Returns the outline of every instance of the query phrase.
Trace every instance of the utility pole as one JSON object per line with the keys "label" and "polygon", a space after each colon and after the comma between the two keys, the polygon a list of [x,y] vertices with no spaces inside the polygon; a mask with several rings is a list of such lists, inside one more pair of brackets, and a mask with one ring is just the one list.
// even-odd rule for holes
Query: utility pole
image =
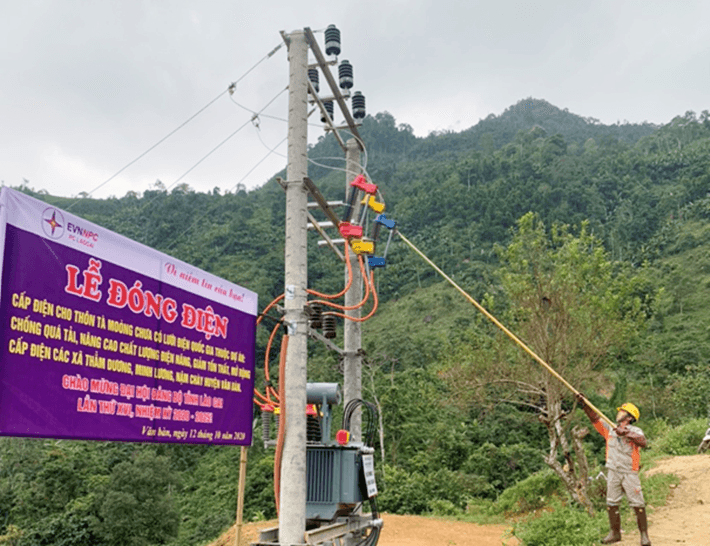
{"label": "utility pole", "polygon": [[307,175],[307,151],[308,83],[307,79],[308,45],[304,31],[297,30],[288,35],[289,82],[288,154],[286,201],[285,270],[285,322],[289,338],[285,367],[285,386],[285,400],[280,401],[285,410],[285,435],[281,467],[279,523],[279,544],[289,546],[304,543],[306,512],[306,427],[307,339],[308,323],[305,307],[307,300],[307,192],[303,180]]}
{"label": "utility pole", "polygon": [[[361,323],[345,319],[344,324],[344,405],[354,399],[361,399],[362,371],[361,367],[362,359],[360,351],[361,347]],[[362,301],[363,281],[356,254],[352,251],[349,255],[353,278],[352,283],[345,295],[344,303],[346,307],[352,306]],[[346,188],[345,199],[347,200],[351,182],[360,172],[360,144],[354,139],[349,139],[346,144]],[[361,441],[361,413],[359,408],[351,419],[350,431],[354,441]],[[346,316],[361,318],[361,308],[345,311]],[[352,217],[359,218],[360,203],[356,203],[353,208]],[[347,268],[346,270],[346,284],[347,282]]]}

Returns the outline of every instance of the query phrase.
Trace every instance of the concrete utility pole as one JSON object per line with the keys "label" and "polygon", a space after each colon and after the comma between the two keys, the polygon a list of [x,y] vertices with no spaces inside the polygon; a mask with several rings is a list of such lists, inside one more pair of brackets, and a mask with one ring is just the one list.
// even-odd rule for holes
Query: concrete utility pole
{"label": "concrete utility pole", "polygon": [[285,319],[289,337],[285,368],[285,400],[280,401],[285,411],[286,426],[281,468],[279,524],[279,544],[289,546],[304,543],[306,512],[306,422],[307,340],[308,320],[304,309],[307,301],[307,192],[303,180],[307,175],[307,142],[308,88],[307,77],[308,47],[304,31],[297,30],[288,35],[289,81],[288,154],[286,205],[285,264]]}
{"label": "concrete utility pole", "polygon": [[[361,398],[362,372],[361,368],[362,358],[359,352],[361,348],[361,323],[348,320],[344,320],[344,405],[352,400]],[[347,201],[351,181],[360,173],[360,144],[354,139],[349,139],[346,144],[346,189],[345,200]],[[346,292],[344,302],[346,307],[354,305],[361,301],[363,292],[363,282],[356,253],[350,252],[350,258],[353,274],[353,279],[350,289]],[[350,432],[354,441],[361,441],[361,413],[359,408],[351,420]],[[344,312],[348,316],[361,318],[361,308]],[[352,217],[358,219],[360,210],[359,202],[354,205]],[[347,268],[346,270],[346,284],[347,282]]]}

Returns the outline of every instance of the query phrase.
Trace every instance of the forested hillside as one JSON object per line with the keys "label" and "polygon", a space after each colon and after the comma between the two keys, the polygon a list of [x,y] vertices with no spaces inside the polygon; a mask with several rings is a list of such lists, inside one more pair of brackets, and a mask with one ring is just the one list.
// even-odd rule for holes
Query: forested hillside
{"label": "forested hillside", "polygon": [[[706,303],[710,292],[710,115],[687,112],[661,126],[630,124],[605,125],[534,99],[527,99],[463,132],[418,136],[385,112],[366,118],[360,131],[367,146],[366,170],[385,196],[388,216],[397,220],[399,229],[466,290],[527,339],[552,340],[547,357],[569,373],[597,406],[610,414],[622,399],[634,399],[647,424],[657,431],[708,415],[710,318]],[[381,310],[364,327],[365,362],[363,377],[365,396],[382,407],[382,442],[377,444],[381,510],[402,513],[461,513],[468,506],[504,498],[505,491],[556,461],[547,459],[551,441],[545,422],[553,414],[568,423],[584,423],[568,394],[555,390],[466,301],[395,237],[390,247],[387,267],[377,273]],[[115,444],[2,438],[0,442],[0,533],[9,544],[116,545],[192,545],[208,542],[234,521],[239,450],[227,447]],[[23,191],[257,292],[262,307],[283,292],[285,194],[274,179],[251,191],[194,193],[187,184],[167,191],[159,181],[149,191],[102,200],[56,198],[25,184]],[[245,518],[273,517],[273,454],[256,443],[250,452]],[[341,163],[328,158],[342,155],[333,138],[323,138],[309,150],[309,175],[329,199],[342,199],[345,186]],[[308,256],[310,288],[337,292],[342,286],[342,265],[312,237]],[[315,343],[310,348],[309,381],[342,381],[337,358]],[[540,391],[533,397],[501,390],[488,381],[493,370],[514,370]],[[603,460],[603,442],[589,437],[591,469]],[[258,332],[257,367],[262,367],[267,333]],[[543,473],[533,475],[547,488],[555,475]]]}

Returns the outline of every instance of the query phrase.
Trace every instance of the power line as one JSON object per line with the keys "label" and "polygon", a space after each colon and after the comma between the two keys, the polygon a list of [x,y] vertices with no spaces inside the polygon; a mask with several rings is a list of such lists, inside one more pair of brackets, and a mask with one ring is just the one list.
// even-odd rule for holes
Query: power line
{"label": "power line", "polygon": [[[199,165],[228,141],[232,138],[252,121],[248,120],[228,136],[211,150],[170,185],[166,189],[166,190],[171,188],[186,176]],[[284,92],[289,88],[287,86],[274,96],[257,114],[257,115],[267,108]]]}
{"label": "power line", "polygon": [[[273,153],[277,153],[274,151],[289,138],[285,136],[274,148],[270,149],[268,153],[251,168],[237,183],[232,189],[236,191],[240,184],[262,163]],[[175,246],[175,242],[183,237],[192,230],[197,223],[216,209],[218,205],[215,205],[200,216],[194,219],[190,226],[177,237],[174,242],[165,248],[165,251],[172,249]]]}
{"label": "power line", "polygon": [[[251,119],[243,124],[218,144],[198,161],[179,177],[169,186],[165,188],[166,192],[186,176],[211,155],[239,132],[251,122]],[[238,185],[243,180],[276,149],[274,148],[247,173],[237,184]],[[286,87],[278,93],[264,106],[260,112],[269,107],[288,87]],[[143,205],[141,210],[146,211],[148,207],[160,197],[160,193],[148,202]],[[191,226],[181,236],[194,226],[197,220],[195,220]],[[287,137],[286,137],[276,146],[278,147]],[[204,217],[209,212],[199,218],[200,219]],[[170,249],[173,245],[166,248]]]}
{"label": "power line", "polygon": [[[115,178],[129,167],[131,166],[141,159],[181,129],[215,102],[228,90],[225,90],[219,94],[206,105],[180,125],[145,151],[116,172],[110,177],[92,190],[86,195],[89,196]],[[68,206],[66,210],[71,209],[79,200],[78,198],[75,202]]]}
{"label": "power line", "polygon": [[[115,173],[88,193],[87,196],[89,196],[105,185],[131,166],[137,162],[189,123],[213,104],[226,93],[231,93],[238,83],[264,61],[274,55],[284,44],[280,43],[235,81],[230,84],[227,89],[221,92],[204,106],[180,125],[146,150],[134,159],[125,165]],[[69,210],[81,199],[77,199],[64,210]]]}

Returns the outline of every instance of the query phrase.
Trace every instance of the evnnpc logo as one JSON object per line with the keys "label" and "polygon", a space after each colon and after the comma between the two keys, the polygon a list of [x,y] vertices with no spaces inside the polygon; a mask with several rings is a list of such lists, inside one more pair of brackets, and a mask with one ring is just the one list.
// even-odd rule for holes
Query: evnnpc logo
{"label": "evnnpc logo", "polygon": [[59,210],[50,207],[44,210],[41,222],[44,233],[49,237],[55,239],[61,238],[65,234],[66,224],[63,215]]}

